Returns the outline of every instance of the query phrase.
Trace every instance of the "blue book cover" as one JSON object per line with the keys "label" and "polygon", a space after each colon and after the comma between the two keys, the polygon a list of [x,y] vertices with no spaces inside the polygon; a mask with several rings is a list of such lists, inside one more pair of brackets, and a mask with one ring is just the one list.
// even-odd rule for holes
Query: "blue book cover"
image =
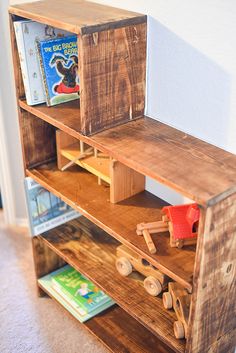
{"label": "blue book cover", "polygon": [[37,183],[36,181],[29,177],[25,177],[25,186],[28,212],[31,230],[31,234],[34,236],[40,234],[44,232],[78,217],[79,213],[74,210],[68,205],[60,199]]}
{"label": "blue book cover", "polygon": [[47,105],[51,106],[77,99],[79,98],[79,92],[80,88],[79,84],[78,67],[78,55],[77,36],[75,35],[47,40],[37,41],[37,46],[40,65],[46,96]]}

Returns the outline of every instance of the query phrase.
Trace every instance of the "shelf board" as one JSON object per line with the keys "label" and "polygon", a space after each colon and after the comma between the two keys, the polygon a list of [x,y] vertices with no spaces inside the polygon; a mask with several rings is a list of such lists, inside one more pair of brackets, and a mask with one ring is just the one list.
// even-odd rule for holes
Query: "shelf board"
{"label": "shelf board", "polygon": [[59,171],[55,164],[49,164],[26,171],[27,175],[33,178],[44,187],[58,196],[122,243],[133,249],[155,266],[163,272],[185,287],[190,291],[192,290],[192,279],[195,257],[195,246],[189,246],[182,249],[169,247],[169,233],[163,233],[152,237],[157,249],[157,254],[150,254],[143,237],[136,235],[136,225],[141,222],[149,222],[161,219],[161,208],[167,204],[165,202],[146,191],[140,193],[128,199],[116,204],[109,203],[109,188],[105,185],[98,185],[97,180],[95,176],[80,168],[75,166],[64,172]]}
{"label": "shelf board", "polygon": [[45,1],[40,1],[10,6],[9,11],[12,14],[60,28],[79,34],[84,34],[122,27],[123,26],[133,25],[146,22],[146,16],[144,15],[129,11],[112,7],[99,4],[88,1],[85,2],[80,0],[67,0],[66,7],[64,0],[47,0]]}
{"label": "shelf board", "polygon": [[71,102],[54,107],[47,107],[44,105],[29,107],[22,99],[19,106],[73,136],[93,146],[129,167],[166,185],[204,206],[211,204],[228,194],[228,195],[236,191],[236,156],[223,150],[184,133],[176,129],[147,117],[142,118],[105,131],[90,137],[83,136],[79,133],[80,129],[78,115],[80,110],[75,108],[75,103]]}
{"label": "shelf board", "polygon": [[[90,172],[109,184],[111,184],[110,171],[110,160],[108,156],[106,156],[98,154],[98,157],[95,157],[94,155],[86,157],[80,160],[78,160],[74,163],[76,164]],[[71,161],[75,159],[80,153],[79,144],[74,144],[64,149],[60,150],[62,156],[66,158]]]}
{"label": "shelf board", "polygon": [[176,319],[175,312],[163,309],[162,298],[149,296],[144,289],[142,283],[143,278],[134,273],[128,277],[122,277],[117,271],[115,267],[116,249],[119,243],[99,228],[84,217],[81,217],[76,220],[71,221],[45,233],[40,237],[49,247],[73,267],[87,277],[116,301],[123,309],[166,343],[172,349],[178,352],[184,352],[185,341],[175,339],[173,331],[173,324]]}

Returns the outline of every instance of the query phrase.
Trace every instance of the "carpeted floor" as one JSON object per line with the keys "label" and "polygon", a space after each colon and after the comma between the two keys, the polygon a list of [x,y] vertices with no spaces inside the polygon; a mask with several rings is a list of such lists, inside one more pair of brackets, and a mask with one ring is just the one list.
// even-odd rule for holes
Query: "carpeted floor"
{"label": "carpeted floor", "polygon": [[50,298],[38,298],[36,291],[33,263],[31,248],[31,241],[26,229],[16,228],[7,228],[3,223],[2,215],[0,213],[0,353],[105,353],[109,352],[71,316],[65,315],[65,311]]}

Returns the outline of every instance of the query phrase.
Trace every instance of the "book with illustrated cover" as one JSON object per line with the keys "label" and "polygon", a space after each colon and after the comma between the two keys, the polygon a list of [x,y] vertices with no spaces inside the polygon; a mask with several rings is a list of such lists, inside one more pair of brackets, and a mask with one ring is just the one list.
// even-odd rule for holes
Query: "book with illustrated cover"
{"label": "book with illustrated cover", "polygon": [[57,289],[56,291],[53,285],[52,280],[54,276],[61,272],[61,268],[39,279],[38,281],[41,287],[43,288],[62,305],[66,309],[77,319],[81,322],[85,322],[86,321],[107,309],[115,304],[115,302],[111,299],[104,304],[101,305],[96,309],[89,313],[86,312],[83,308],[78,305],[71,304],[71,300],[67,298],[65,294],[61,294]]}
{"label": "book with illustrated cover", "polygon": [[26,176],[25,181],[25,185],[27,204],[29,219],[30,220],[31,234],[34,236],[42,233],[46,231],[54,228],[68,221],[79,217],[79,213],[74,210],[67,204],[44,188],[31,178]]}
{"label": "book with illustrated cover", "polygon": [[83,309],[86,313],[90,313],[97,309],[102,305],[110,301],[110,297],[108,296],[101,290],[90,281],[69,265],[60,270],[57,274],[52,276],[52,282],[54,290],[58,291],[61,296],[66,296],[68,301],[70,301],[71,305],[75,307],[78,306]]}
{"label": "book with illustrated cover", "polygon": [[36,40],[49,39],[53,37],[69,35],[71,33],[50,26],[33,21],[29,20],[14,21],[14,26],[19,57],[23,81],[25,90],[26,100],[28,105],[34,105],[44,103],[46,101],[42,78],[36,49]]}
{"label": "book with illustrated cover", "polygon": [[37,41],[37,48],[41,71],[46,97],[47,106],[51,106],[77,99],[79,99],[79,92],[80,88],[79,84],[78,67],[78,55],[77,36],[75,35],[47,40]]}

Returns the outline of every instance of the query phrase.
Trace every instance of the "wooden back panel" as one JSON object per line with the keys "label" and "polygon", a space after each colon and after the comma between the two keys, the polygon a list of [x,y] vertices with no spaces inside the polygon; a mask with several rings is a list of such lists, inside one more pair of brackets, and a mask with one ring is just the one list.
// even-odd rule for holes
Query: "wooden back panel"
{"label": "wooden back panel", "polygon": [[142,23],[134,26],[129,26],[117,29],[113,29],[106,31],[83,35],[79,39],[79,52],[81,95],[81,132],[85,135],[90,135],[119,124],[124,123],[142,116],[144,112],[145,98],[146,57],[146,23]]}

